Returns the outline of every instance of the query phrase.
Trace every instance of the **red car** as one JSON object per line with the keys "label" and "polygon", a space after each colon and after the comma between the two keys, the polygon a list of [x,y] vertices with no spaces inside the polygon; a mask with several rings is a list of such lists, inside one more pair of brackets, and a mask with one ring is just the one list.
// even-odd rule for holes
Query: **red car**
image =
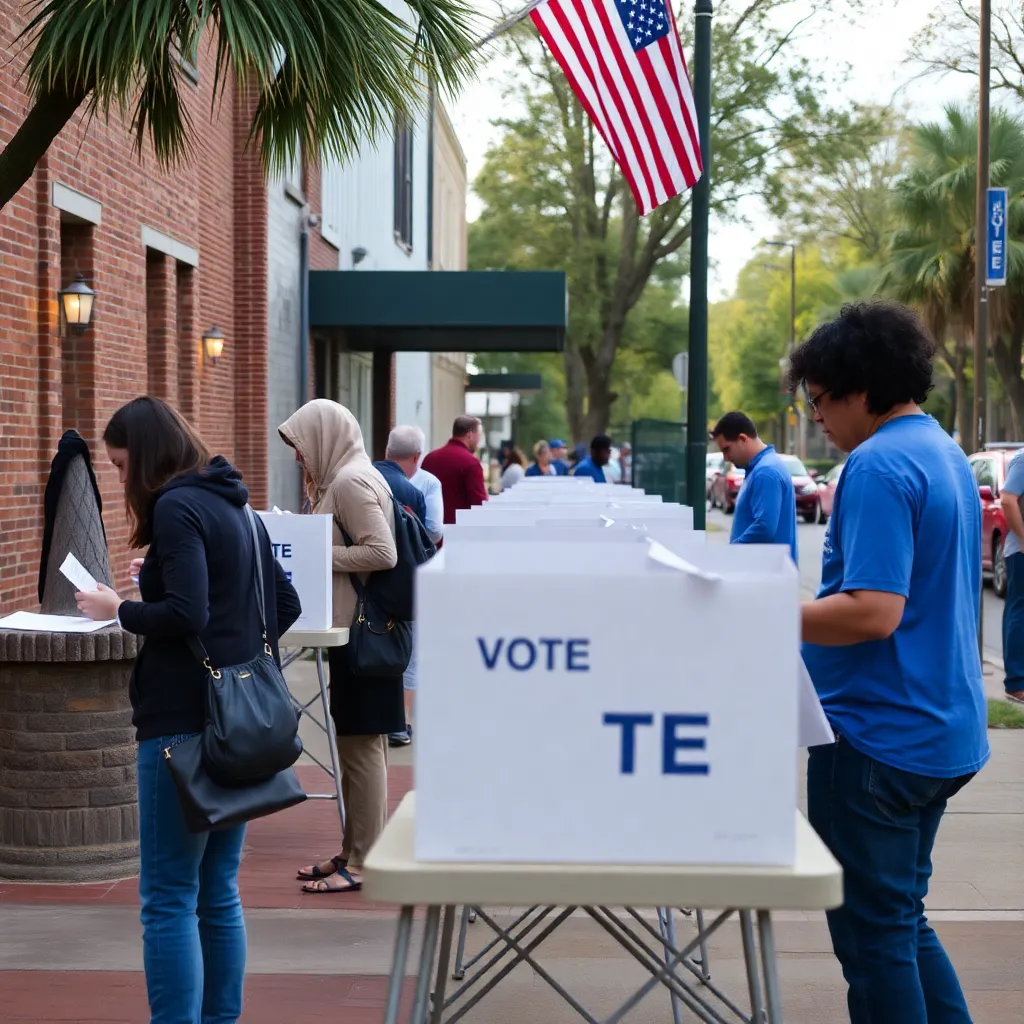
{"label": "red car", "polygon": [[978,485],[983,514],[982,537],[982,571],[991,574],[993,590],[999,597],[1005,597],[1006,587],[1006,572],[1003,551],[1003,542],[1007,532],[1007,527],[1000,499],[1003,484],[1009,464],[1024,448],[1022,443],[1001,442],[987,445],[985,450],[970,456],[969,461]]}
{"label": "red car", "polygon": [[826,521],[832,514],[835,494],[845,463],[840,463],[832,468],[822,480],[818,481],[821,521]]}
{"label": "red car", "polygon": [[779,456],[785,468],[793,479],[797,514],[803,518],[807,523],[813,523],[824,520],[821,515],[821,507],[818,487],[800,459],[792,455],[784,454]]}
{"label": "red car", "polygon": [[712,508],[718,507],[728,514],[735,512],[736,501],[745,476],[745,471],[725,461],[715,472],[710,485],[709,499]]}

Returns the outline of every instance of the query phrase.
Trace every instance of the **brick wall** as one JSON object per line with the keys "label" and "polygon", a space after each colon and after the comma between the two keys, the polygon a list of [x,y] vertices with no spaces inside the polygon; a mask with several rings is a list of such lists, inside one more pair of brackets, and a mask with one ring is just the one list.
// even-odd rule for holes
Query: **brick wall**
{"label": "brick wall", "polygon": [[[34,604],[42,529],[42,496],[50,462],[63,429],[77,428],[93,449],[116,580],[124,582],[128,550],[122,491],[101,450],[100,435],[110,415],[126,400],[149,391],[178,404],[213,449],[234,460],[243,471],[257,505],[266,498],[267,265],[266,191],[256,154],[246,146],[253,97],[229,84],[222,101],[211,108],[216,54],[207,39],[198,51],[198,84],[184,87],[185,105],[199,136],[192,161],[170,173],[159,169],[148,152],[139,159],[123,126],[76,115],[54,143],[31,179],[0,213],[0,424],[0,613]],[[24,61],[13,45],[26,13],[23,0],[0,0],[0,149],[10,140],[30,107],[20,76]],[[56,293],[81,270],[97,293],[92,326],[82,334],[61,333]],[[71,189],[100,206],[100,223],[86,224],[53,206],[54,184]],[[200,337],[214,323],[225,334],[224,354],[215,367],[204,363]],[[173,240],[172,255],[146,248],[141,238],[144,226]],[[324,245],[316,232],[314,266],[325,265]],[[189,253],[199,252],[198,265],[191,267]]]}

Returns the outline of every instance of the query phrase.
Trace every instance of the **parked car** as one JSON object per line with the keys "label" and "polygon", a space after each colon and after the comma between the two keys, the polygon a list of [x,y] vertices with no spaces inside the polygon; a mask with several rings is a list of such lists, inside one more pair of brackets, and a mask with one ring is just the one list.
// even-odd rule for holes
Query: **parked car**
{"label": "parked car", "polygon": [[823,522],[818,488],[808,471],[800,459],[792,455],[780,455],[783,464],[789,473],[793,481],[797,513],[808,523]]}
{"label": "parked car", "polygon": [[710,502],[712,508],[717,507],[721,508],[725,513],[730,514],[734,512],[737,498],[745,476],[745,470],[723,461],[722,465],[716,472],[711,484]]}
{"label": "parked car", "polygon": [[816,481],[818,487],[820,511],[820,521],[825,522],[832,513],[835,494],[845,463],[835,465],[821,480]]}
{"label": "parked car", "polygon": [[716,476],[722,469],[724,462],[724,456],[719,452],[709,452],[706,457],[706,497],[709,501],[711,497],[712,484]]}
{"label": "parked car", "polygon": [[1006,570],[1003,549],[1007,528],[1000,498],[1003,484],[1010,462],[1024,450],[1024,443],[1002,442],[987,445],[984,451],[976,453],[970,457],[969,461],[977,483],[983,512],[982,531],[982,572],[990,575],[994,592],[1000,597],[1006,597]]}

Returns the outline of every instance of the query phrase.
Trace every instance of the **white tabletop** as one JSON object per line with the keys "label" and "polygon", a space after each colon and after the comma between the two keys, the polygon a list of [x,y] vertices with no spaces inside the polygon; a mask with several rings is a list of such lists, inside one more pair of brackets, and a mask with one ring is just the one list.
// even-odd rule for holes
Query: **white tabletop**
{"label": "white tabletop", "polygon": [[417,862],[414,858],[415,794],[407,794],[364,863],[363,891],[368,899],[404,905],[470,904],[484,906],[526,906],[540,904],[583,906],[594,905],[644,907],[673,906],[781,910],[820,910],[836,907],[842,903],[842,873],[839,865],[799,811],[795,812],[797,835],[796,864],[792,867],[645,865],[445,863]]}
{"label": "white tabletop", "polygon": [[349,641],[349,628],[341,627],[322,631],[289,630],[279,640],[280,645],[286,647],[313,648],[331,648],[345,646]]}

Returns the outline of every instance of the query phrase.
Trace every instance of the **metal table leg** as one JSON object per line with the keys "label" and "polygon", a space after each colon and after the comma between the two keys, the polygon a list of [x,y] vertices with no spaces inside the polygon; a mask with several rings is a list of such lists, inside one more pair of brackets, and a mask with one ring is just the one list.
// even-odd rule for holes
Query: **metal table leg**
{"label": "metal table leg", "polygon": [[322,648],[315,651],[318,679],[325,724],[334,776],[337,803],[341,828],[344,834],[346,819],[346,815],[341,785],[341,770],[335,731],[330,713],[328,688],[324,668]]}
{"label": "metal table leg", "polygon": [[[673,913],[671,907],[658,908],[659,929],[667,944],[664,949],[664,958],[666,965],[671,964],[672,957],[670,950],[675,947],[676,941]],[[670,990],[670,1000],[674,1024],[682,1024],[682,1006],[678,995],[674,990]]]}
{"label": "metal table leg", "polygon": [[783,1019],[777,970],[776,953],[770,911],[760,910],[757,913],[759,936],[764,974],[767,1016],[767,1024],[783,1024]]}
{"label": "metal table leg", "polygon": [[397,928],[391,975],[389,981],[384,1024],[398,1024],[399,1007],[410,941],[414,910],[413,906],[404,906],[401,910]]}
{"label": "metal table leg", "polygon": [[471,909],[469,905],[463,905],[460,926],[452,978],[460,982],[465,976],[464,960],[468,926]]}
{"label": "metal table leg", "polygon": [[[704,981],[710,981],[711,976],[707,941],[702,941],[699,947],[701,974]],[[698,932],[702,935],[705,927],[704,922],[704,914],[702,909],[697,908],[695,909]]]}
{"label": "metal table leg", "polygon": [[752,914],[750,910],[741,910],[739,914],[751,1009],[751,1021],[755,1024],[762,1024],[764,1007],[761,996],[760,977]]}
{"label": "metal table leg", "polygon": [[451,965],[451,951],[456,911],[456,905],[449,905],[444,908],[444,919],[441,935],[441,942],[436,975],[436,985],[433,997],[433,1007],[431,1015],[431,1024],[441,1024],[444,1008],[448,976]]}
{"label": "metal table leg", "polygon": [[413,1008],[410,1024],[426,1024],[427,1018],[430,983],[433,972],[433,961],[437,943],[440,913],[439,905],[428,908]]}

